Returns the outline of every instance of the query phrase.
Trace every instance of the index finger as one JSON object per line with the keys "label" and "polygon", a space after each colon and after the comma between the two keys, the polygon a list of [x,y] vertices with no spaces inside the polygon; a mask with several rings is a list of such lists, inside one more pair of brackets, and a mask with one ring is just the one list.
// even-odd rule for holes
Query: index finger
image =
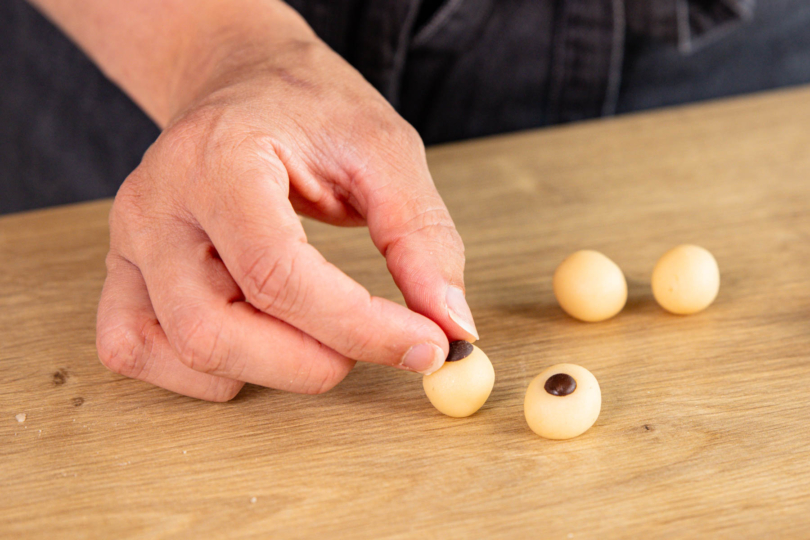
{"label": "index finger", "polygon": [[464,245],[447,208],[437,190],[427,166],[424,148],[417,133],[411,129],[405,129],[395,149],[369,155],[364,166],[352,172],[354,192],[360,214],[366,218],[372,240],[387,260],[388,268],[410,308],[436,322],[451,338],[475,341],[479,336],[465,296],[464,272],[465,262]]}
{"label": "index finger", "polygon": [[397,366],[422,373],[430,373],[442,366],[450,346],[442,329],[429,319],[393,302],[370,295],[367,290],[324,259],[320,253],[307,243],[304,231],[288,200],[286,170],[273,152],[262,148],[253,148],[240,159],[232,161],[227,173],[237,180],[239,188],[226,194],[215,193],[216,201],[199,199],[193,213],[212,241],[229,271],[253,306],[296,327],[344,356],[361,361]]}

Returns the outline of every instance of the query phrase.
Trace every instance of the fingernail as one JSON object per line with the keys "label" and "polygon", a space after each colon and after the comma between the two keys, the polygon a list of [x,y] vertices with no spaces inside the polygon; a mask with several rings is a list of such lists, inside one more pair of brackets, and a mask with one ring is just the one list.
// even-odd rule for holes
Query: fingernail
{"label": "fingernail", "polygon": [[424,375],[428,375],[438,370],[444,364],[446,355],[441,348],[434,344],[430,343],[424,343],[413,346],[409,349],[403,357],[401,365],[406,368],[420,373]]}
{"label": "fingernail", "polygon": [[449,317],[477,340],[479,337],[473,319],[471,311],[466,301],[463,291],[457,287],[451,286],[447,290],[446,299]]}

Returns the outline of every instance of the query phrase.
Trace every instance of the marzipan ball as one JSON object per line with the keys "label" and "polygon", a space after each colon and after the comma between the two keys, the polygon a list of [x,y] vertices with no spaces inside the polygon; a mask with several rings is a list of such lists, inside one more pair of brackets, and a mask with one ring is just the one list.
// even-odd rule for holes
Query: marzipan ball
{"label": "marzipan ball", "polygon": [[704,248],[693,245],[680,245],[665,253],[659,260],[654,268],[651,281],[653,294],[657,302],[666,310],[675,314],[692,314],[703,310],[714,301],[719,291],[720,277],[718,265],[712,254]]}
{"label": "marzipan ball", "polygon": [[435,408],[446,415],[453,417],[468,417],[481,408],[488,398],[494,385],[495,375],[493,367],[487,356],[476,346],[466,341],[455,341],[450,343],[450,352],[444,365],[437,371],[423,377],[423,387],[428,398]]}
{"label": "marzipan ball", "polygon": [[601,408],[601,393],[599,385],[594,376],[585,368],[572,364],[559,364],[548,368],[533,379],[527,390],[524,402],[524,414],[530,428],[539,436],[550,439],[569,439],[577,436],[588,430],[598,418]]}
{"label": "marzipan ball", "polygon": [[574,253],[565,259],[556,270],[553,277],[553,287],[554,293],[562,309],[572,317],[587,322],[596,322],[608,319],[620,312],[627,300],[627,284],[621,269],[611,260],[601,253],[590,250],[583,250]]}

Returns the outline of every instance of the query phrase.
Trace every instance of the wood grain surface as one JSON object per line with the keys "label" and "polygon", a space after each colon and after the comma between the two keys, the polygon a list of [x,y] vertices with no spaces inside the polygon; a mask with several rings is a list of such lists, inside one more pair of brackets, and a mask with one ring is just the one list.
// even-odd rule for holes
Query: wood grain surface
{"label": "wood grain surface", "polygon": [[[108,372],[98,363],[94,345],[95,307],[103,280],[109,201],[4,217],[0,228],[0,538],[445,538],[809,538],[810,530],[810,89],[800,89],[434,148],[429,151],[430,168],[466,243],[468,297],[498,380],[488,403],[470,419],[452,419],[439,414],[424,397],[419,376],[373,365],[359,365],[338,388],[322,396],[299,396],[248,385],[232,403],[214,404],[189,399]],[[544,367],[561,362],[577,363],[594,372],[602,387],[604,408],[595,426],[581,437],[561,443],[540,439],[528,429],[521,410],[526,386]],[[558,309],[551,290],[552,271],[566,255],[580,248],[600,249],[623,268],[631,285],[628,305],[614,320],[595,324],[575,322]],[[719,298],[706,312],[688,317],[669,315],[656,305],[649,289],[650,271],[664,250],[689,241],[713,251],[723,274]],[[307,221],[311,241],[328,258],[378,295],[402,301],[364,230],[334,228]]]}

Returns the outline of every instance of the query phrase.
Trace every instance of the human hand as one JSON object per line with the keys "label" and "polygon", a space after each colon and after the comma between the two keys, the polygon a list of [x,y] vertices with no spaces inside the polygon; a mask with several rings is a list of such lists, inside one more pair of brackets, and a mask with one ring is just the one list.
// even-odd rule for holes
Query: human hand
{"label": "human hand", "polygon": [[[97,342],[101,360],[111,370],[190,396],[219,402],[233,398],[245,382],[294,392],[320,393],[340,382],[358,359],[428,374],[442,365],[448,350],[448,339],[477,339],[476,330],[463,294],[464,247],[448,212],[432,182],[419,136],[355,70],[317,39],[290,42],[271,51],[241,51],[206,84],[195,100],[174,118],[119,190],[110,217],[111,245],[107,261],[108,274],[99,304]],[[309,244],[295,211],[335,225],[367,225],[372,239],[385,260],[410,309],[374,296],[327,261]]]}

